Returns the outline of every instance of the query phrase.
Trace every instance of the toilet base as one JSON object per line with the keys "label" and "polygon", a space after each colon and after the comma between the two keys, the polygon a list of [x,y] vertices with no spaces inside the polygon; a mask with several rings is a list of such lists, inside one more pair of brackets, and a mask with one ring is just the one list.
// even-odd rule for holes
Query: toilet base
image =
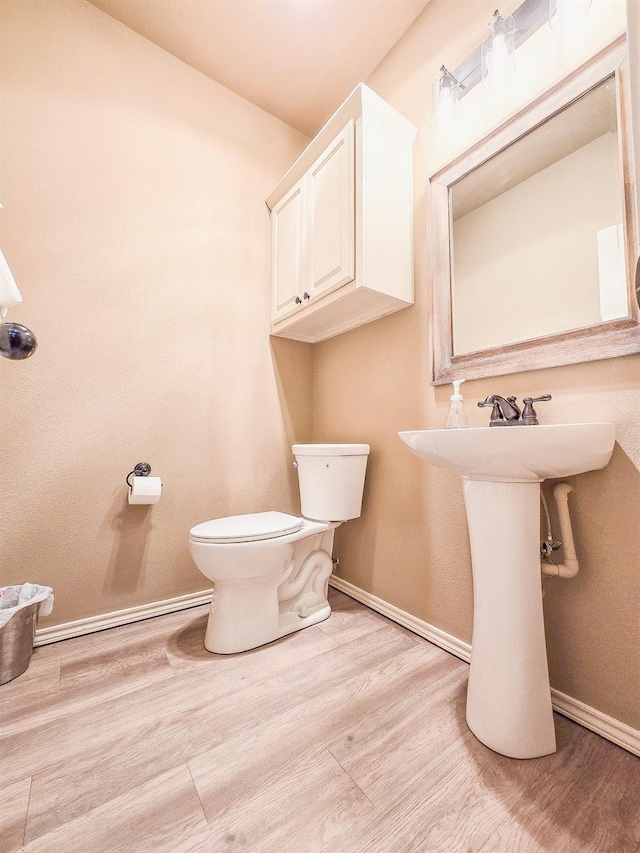
{"label": "toilet base", "polygon": [[[222,591],[219,587],[214,593],[204,641],[205,648],[212,653],[221,654],[233,654],[243,652],[267,644],[304,628],[309,627],[325,620],[332,614],[328,601],[303,617],[293,612],[273,613],[273,602],[277,603],[277,589],[262,590],[262,595],[256,590],[248,594],[246,588],[242,593],[239,602],[236,588],[228,588]],[[238,604],[243,608],[252,600],[261,611],[251,608],[242,619],[239,614]]]}
{"label": "toilet base", "polygon": [[215,584],[204,641],[205,648],[212,653],[229,654],[244,651],[272,641],[278,630],[279,620],[277,601],[277,580],[264,583],[257,583],[242,585]]}
{"label": "toilet base", "polygon": [[280,619],[280,632],[279,637],[281,637],[306,627],[317,624],[327,619],[331,614],[331,608],[327,601],[325,606],[320,606],[316,611],[309,614],[305,617],[301,617],[299,614],[289,613],[281,614]]}
{"label": "toilet base", "polygon": [[308,527],[313,525],[311,534],[297,538],[291,543],[289,559],[283,561],[286,572],[271,576],[254,578],[243,583],[226,583],[216,582],[205,637],[204,645],[209,652],[220,654],[234,654],[255,648],[325,620],[331,615],[331,609],[327,598],[329,578],[333,567],[331,556],[335,523],[328,530],[326,524],[307,522]]}

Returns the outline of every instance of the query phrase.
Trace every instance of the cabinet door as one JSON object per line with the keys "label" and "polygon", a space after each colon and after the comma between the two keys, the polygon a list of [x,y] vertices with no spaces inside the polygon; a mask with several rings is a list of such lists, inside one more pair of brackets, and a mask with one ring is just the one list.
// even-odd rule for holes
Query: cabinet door
{"label": "cabinet door", "polygon": [[301,307],[301,301],[304,290],[305,210],[304,180],[294,186],[274,207],[271,214],[272,244],[271,248],[272,284],[272,320],[280,319]]}
{"label": "cabinet door", "polygon": [[355,223],[354,122],[352,118],[312,166],[307,175],[308,209],[307,232],[307,246],[306,299],[323,295],[354,279],[355,271]]}

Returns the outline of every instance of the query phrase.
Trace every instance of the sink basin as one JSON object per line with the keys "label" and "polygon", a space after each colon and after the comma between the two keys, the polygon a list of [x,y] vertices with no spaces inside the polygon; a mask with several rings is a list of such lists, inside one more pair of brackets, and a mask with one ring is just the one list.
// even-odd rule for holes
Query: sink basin
{"label": "sink basin", "polygon": [[433,465],[455,470],[463,475],[463,489],[469,532],[474,592],[473,636],[466,711],[468,727],[487,747],[513,758],[531,758],[550,754],[556,749],[545,642],[541,587],[540,544],[540,482],[544,479],[568,476],[606,467],[615,443],[615,426],[609,423],[571,424],[408,431],[398,433],[403,442],[420,457]]}
{"label": "sink basin", "polygon": [[472,479],[491,480],[538,480],[568,476],[603,468],[609,463],[615,440],[615,425],[610,423],[579,423],[573,424],[428,430],[399,432],[400,439],[415,453],[435,466],[453,469]]}

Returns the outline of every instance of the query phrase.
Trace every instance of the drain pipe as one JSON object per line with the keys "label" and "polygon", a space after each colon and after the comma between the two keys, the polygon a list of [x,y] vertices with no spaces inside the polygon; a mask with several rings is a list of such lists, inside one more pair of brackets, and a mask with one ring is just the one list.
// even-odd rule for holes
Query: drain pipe
{"label": "drain pipe", "polygon": [[541,570],[544,575],[555,576],[565,578],[571,578],[576,576],[579,570],[579,565],[575,548],[568,502],[568,495],[574,489],[571,485],[564,483],[557,484],[553,491],[554,498],[556,502],[562,540],[564,547],[565,560],[563,564],[558,564],[545,560],[541,561]]}

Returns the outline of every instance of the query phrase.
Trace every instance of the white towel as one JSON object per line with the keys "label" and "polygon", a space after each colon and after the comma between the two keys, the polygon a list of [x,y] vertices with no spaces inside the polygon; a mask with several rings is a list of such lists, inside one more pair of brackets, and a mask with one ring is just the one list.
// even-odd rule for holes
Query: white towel
{"label": "white towel", "polygon": [[8,309],[13,305],[21,303],[23,299],[7,262],[2,252],[0,250],[0,317],[4,318]]}

